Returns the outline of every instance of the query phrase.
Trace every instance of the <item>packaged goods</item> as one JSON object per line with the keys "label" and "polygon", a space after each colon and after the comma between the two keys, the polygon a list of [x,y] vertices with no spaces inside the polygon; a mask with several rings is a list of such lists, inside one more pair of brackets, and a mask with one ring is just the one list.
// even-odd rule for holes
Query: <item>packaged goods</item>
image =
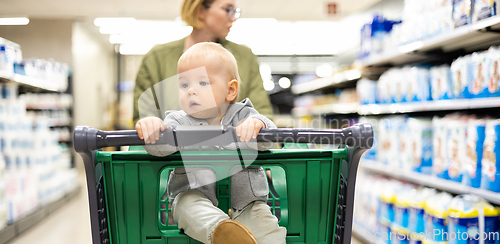
{"label": "packaged goods", "polygon": [[498,243],[499,239],[498,237],[499,225],[498,220],[499,210],[488,203],[485,200],[473,195],[461,195],[456,197],[451,201],[449,209],[448,226],[448,243],[453,244],[477,244],[481,243],[488,244],[493,244]]}
{"label": "packaged goods", "polygon": [[500,137],[500,120],[491,120],[486,123],[485,134],[485,140],[484,142],[482,163],[481,188],[482,188],[497,192],[500,192],[500,174],[498,171],[499,164],[499,160],[498,155],[500,155],[500,142],[498,141]]}
{"label": "packaged goods", "polygon": [[465,25],[471,24],[472,22],[472,16],[473,0],[453,0],[453,19],[455,28]]}
{"label": "packaged goods", "polygon": [[482,166],[483,148],[485,137],[485,131],[486,121],[479,119],[471,119],[468,123],[466,145],[467,143],[466,156],[463,167],[464,170],[463,175],[463,182],[464,184],[472,187],[479,188],[481,184],[481,172]]}
{"label": "packaged goods", "polygon": [[425,240],[440,243],[445,243],[447,240],[446,235],[442,234],[447,232],[447,224],[448,210],[452,197],[449,193],[442,192],[435,195],[427,199],[425,204],[424,223],[426,233],[441,233],[437,235],[431,235],[431,240]]}

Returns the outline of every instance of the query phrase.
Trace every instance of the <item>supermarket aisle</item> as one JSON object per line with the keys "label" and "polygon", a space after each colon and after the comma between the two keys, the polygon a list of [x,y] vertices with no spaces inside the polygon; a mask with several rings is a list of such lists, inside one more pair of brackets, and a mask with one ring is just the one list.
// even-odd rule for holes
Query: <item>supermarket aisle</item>
{"label": "supermarket aisle", "polygon": [[24,244],[28,243],[47,244],[65,244],[69,243],[76,244],[91,244],[90,225],[88,203],[88,199],[85,178],[80,180],[81,189],[78,195],[71,199],[68,204],[62,207],[21,235],[9,243],[12,244]]}

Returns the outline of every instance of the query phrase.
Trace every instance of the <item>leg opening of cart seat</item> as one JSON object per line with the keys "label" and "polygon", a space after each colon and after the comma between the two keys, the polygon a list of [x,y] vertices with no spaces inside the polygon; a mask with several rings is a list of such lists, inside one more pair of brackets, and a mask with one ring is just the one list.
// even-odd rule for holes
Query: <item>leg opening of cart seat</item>
{"label": "leg opening of cart seat", "polygon": [[[287,203],[286,205],[287,197],[286,180],[285,171],[283,167],[279,165],[267,165],[263,167],[266,173],[269,189],[268,199],[267,203],[271,212],[277,217],[279,226],[287,227],[288,223],[288,216],[282,216],[288,214]],[[183,232],[179,230],[177,225],[174,220],[170,202],[169,202],[167,189],[168,177],[174,169],[173,167],[168,167],[163,169],[160,173],[158,198],[159,202],[158,207],[159,225],[160,233],[169,239],[179,237],[179,234],[183,236]],[[218,198],[224,197],[230,195],[230,185],[220,184],[217,190],[219,194]],[[300,234],[289,233],[288,236],[300,236]],[[153,235],[149,240],[155,240]],[[224,211],[228,209],[223,209]]]}

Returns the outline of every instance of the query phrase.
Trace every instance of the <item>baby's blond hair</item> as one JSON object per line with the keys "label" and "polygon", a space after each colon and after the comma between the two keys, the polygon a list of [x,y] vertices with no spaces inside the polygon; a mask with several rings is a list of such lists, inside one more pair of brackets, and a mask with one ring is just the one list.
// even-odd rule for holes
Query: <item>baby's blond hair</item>
{"label": "baby's blond hair", "polygon": [[236,97],[230,102],[233,103],[238,99],[239,89],[240,83],[240,79],[238,71],[237,62],[234,56],[220,44],[211,42],[202,42],[194,45],[182,54],[178,62],[178,67],[182,66],[191,60],[197,60],[206,63],[213,62],[217,57],[223,69],[225,70],[228,77],[228,82],[231,80],[237,80],[237,89],[238,93]]}

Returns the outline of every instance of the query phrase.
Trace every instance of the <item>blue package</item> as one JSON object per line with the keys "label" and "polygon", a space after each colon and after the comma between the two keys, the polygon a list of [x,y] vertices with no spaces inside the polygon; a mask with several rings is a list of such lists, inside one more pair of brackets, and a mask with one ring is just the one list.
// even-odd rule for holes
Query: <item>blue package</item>
{"label": "blue package", "polygon": [[441,65],[443,66],[434,67],[430,69],[431,88],[432,94],[431,93],[432,100],[447,100],[453,98],[452,85],[453,85],[452,80],[451,70],[449,65]]}
{"label": "blue package", "polygon": [[452,73],[452,89],[454,98],[470,98],[471,96],[468,87],[470,83],[468,74],[470,69],[469,68],[469,61],[472,57],[469,55],[459,58],[452,63],[450,68]]}
{"label": "blue package", "polygon": [[467,122],[462,119],[458,118],[454,119],[447,123],[448,127],[448,136],[447,149],[448,151],[447,156],[448,163],[445,164],[448,166],[448,173],[449,179],[458,182],[462,182],[462,178],[463,172],[462,166],[466,155],[466,136]]}
{"label": "blue package", "polygon": [[462,26],[467,25],[472,23],[472,4],[473,4],[472,0],[453,0],[453,19],[455,28]]}
{"label": "blue package", "polygon": [[461,195],[454,198],[450,204],[448,220],[448,244],[477,244],[481,243],[488,244],[499,244],[499,238],[498,234],[499,228],[498,218],[499,214],[498,209],[494,207],[483,199],[473,195]]}
{"label": "blue package", "polygon": [[433,140],[433,132],[432,121],[427,119],[421,119],[409,118],[407,122],[410,133],[409,142],[412,153],[411,154],[411,168],[413,171],[425,174],[432,174]]}
{"label": "blue package", "polygon": [[467,75],[468,73],[469,89],[469,93],[472,98],[476,98],[489,97],[488,84],[488,78],[489,80],[488,74],[489,68],[488,70],[489,56],[486,52],[480,53],[474,53],[469,60],[468,69]]}
{"label": "blue package", "polygon": [[376,93],[377,85],[376,81],[370,80],[364,78],[360,80],[359,80],[356,85],[356,90],[361,104],[364,105],[371,104],[375,104],[376,102]]}
{"label": "blue package", "polygon": [[447,143],[448,131],[444,119],[436,117],[434,117],[432,121],[433,127],[433,149],[432,170],[432,174],[440,178],[449,179],[447,162]]}
{"label": "blue package", "polygon": [[499,70],[500,56],[500,49],[497,47],[493,47],[488,50],[488,58],[489,62],[488,65],[488,74],[486,82],[487,82],[486,86],[488,90],[488,96],[492,97],[496,97],[500,96],[500,89],[499,91],[500,83],[500,74]]}
{"label": "blue package", "polygon": [[481,20],[497,15],[497,0],[475,0],[474,7],[473,21],[475,22]]}
{"label": "blue package", "polygon": [[443,233],[447,233],[447,227],[448,207],[453,197],[448,193],[442,192],[431,197],[426,201],[425,208],[424,219],[425,233],[433,233],[430,237],[431,241],[438,242],[447,242],[447,236]]}
{"label": "blue package", "polygon": [[464,170],[462,182],[464,184],[478,189],[481,185],[481,175],[483,151],[483,146],[485,138],[485,128],[486,124],[484,120],[471,119],[468,123],[467,134],[467,141],[466,158],[465,162],[463,166]]}
{"label": "blue package", "polygon": [[482,167],[481,184],[481,188],[497,192],[500,192],[500,172],[498,171],[499,165],[498,155],[500,155],[500,120],[493,120],[487,122],[485,132],[485,138],[483,152]]}

